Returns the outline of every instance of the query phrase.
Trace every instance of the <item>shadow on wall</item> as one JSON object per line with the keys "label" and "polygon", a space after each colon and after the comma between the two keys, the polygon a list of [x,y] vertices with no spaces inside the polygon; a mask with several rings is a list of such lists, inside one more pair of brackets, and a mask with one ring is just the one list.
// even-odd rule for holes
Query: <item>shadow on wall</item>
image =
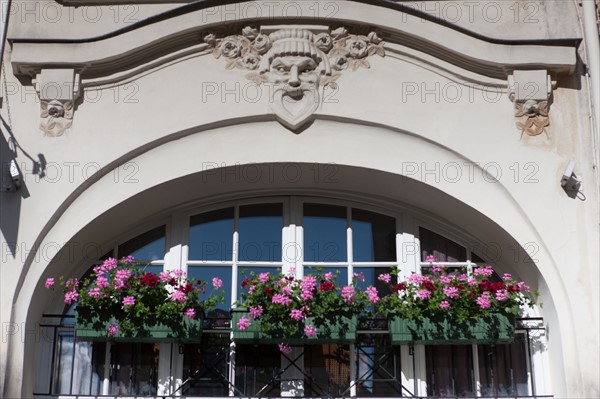
{"label": "shadow on wall", "polygon": [[[13,258],[16,257],[18,232],[21,205],[21,201],[30,196],[26,183],[25,174],[29,173],[42,179],[45,175],[46,160],[43,154],[37,154],[38,160],[34,159],[20,146],[7,123],[1,118],[0,151],[0,229],[6,243],[1,250],[3,260],[6,256],[4,252],[8,251]],[[23,156],[19,158],[19,149]]]}

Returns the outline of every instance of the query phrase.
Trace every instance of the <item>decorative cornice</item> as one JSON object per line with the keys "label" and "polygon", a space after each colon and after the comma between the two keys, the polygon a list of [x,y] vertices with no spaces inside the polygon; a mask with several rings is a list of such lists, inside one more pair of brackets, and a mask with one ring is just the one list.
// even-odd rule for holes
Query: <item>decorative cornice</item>
{"label": "decorative cornice", "polygon": [[[33,76],[49,65],[73,68],[79,70],[85,69],[85,78],[97,78],[142,65],[152,59],[156,59],[192,46],[197,43],[198,37],[226,25],[242,27],[249,24],[281,23],[292,19],[285,15],[270,15],[266,18],[251,18],[244,14],[236,15],[235,9],[225,5],[202,2],[184,6],[169,13],[167,18],[153,18],[109,35],[79,40],[18,39],[12,41],[13,48],[11,60],[15,74]],[[377,21],[377,30],[387,42],[398,43],[420,50],[465,69],[491,77],[505,79],[514,70],[545,69],[553,73],[573,73],[576,62],[576,46],[568,43],[541,45],[540,41],[529,43],[518,41],[497,41],[465,32],[436,20],[427,20],[387,3],[386,7],[356,2],[333,0],[329,3],[338,10],[329,18],[317,17],[308,9],[293,20],[294,24],[305,24],[324,23],[331,27],[342,26],[371,26]],[[291,7],[307,7],[309,3],[282,0],[276,10],[285,10]],[[227,22],[221,17],[228,14]]]}

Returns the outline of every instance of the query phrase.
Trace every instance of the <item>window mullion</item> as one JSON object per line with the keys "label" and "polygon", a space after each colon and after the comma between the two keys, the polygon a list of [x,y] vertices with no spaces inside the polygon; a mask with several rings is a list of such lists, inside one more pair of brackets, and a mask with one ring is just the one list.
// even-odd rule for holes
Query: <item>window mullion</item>
{"label": "window mullion", "polygon": [[184,236],[189,228],[189,219],[183,213],[178,213],[172,216],[171,230],[168,233],[170,246],[169,250],[165,256],[164,266],[164,270],[172,270],[181,268],[187,272],[188,245],[183,245],[186,241]]}
{"label": "window mullion", "polygon": [[234,304],[237,299],[238,277],[239,246],[239,205],[236,205],[234,209],[234,228],[232,240],[233,240],[232,249],[233,247],[232,256],[232,276],[231,299],[231,303]]}
{"label": "window mullion", "polygon": [[352,283],[353,273],[353,246],[352,223],[352,210],[349,206],[347,209],[347,238],[346,236],[347,242],[346,246],[347,250],[347,260],[348,264],[347,275],[347,283],[350,284]]}
{"label": "window mullion", "polygon": [[472,344],[472,348],[473,368],[473,372],[475,387],[475,396],[480,398],[482,394],[481,389],[481,382],[479,368],[478,347],[476,344]]}
{"label": "window mullion", "polygon": [[295,254],[296,277],[301,279],[304,275],[304,255],[306,251],[304,237],[304,227],[303,202],[298,200],[297,197],[292,197],[291,202],[291,207],[293,219],[296,225],[294,230],[296,251]]}

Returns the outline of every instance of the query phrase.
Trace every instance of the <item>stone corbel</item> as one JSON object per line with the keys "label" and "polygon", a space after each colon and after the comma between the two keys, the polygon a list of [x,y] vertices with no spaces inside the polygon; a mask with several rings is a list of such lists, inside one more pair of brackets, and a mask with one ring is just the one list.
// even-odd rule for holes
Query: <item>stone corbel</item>
{"label": "stone corbel", "polygon": [[549,109],[552,92],[552,81],[546,70],[532,70],[524,71],[516,70],[508,78],[509,97],[514,105],[514,113],[516,120],[516,125],[521,131],[521,132],[530,136],[537,136],[544,132],[547,133],[545,128],[549,125]]}
{"label": "stone corbel", "polygon": [[55,137],[62,136],[71,126],[73,117],[75,101],[80,97],[80,75],[73,69],[42,69],[33,82],[40,99],[41,111],[40,115],[41,119],[40,130],[42,130],[46,136]]}

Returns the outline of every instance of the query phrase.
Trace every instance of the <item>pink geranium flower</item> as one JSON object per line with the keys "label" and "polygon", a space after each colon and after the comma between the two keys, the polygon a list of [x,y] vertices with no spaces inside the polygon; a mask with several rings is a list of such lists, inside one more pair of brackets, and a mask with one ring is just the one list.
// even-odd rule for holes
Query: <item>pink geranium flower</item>
{"label": "pink geranium flower", "polygon": [[304,329],[305,334],[309,337],[315,337],[316,335],[316,331],[315,327],[311,324],[307,324]]}
{"label": "pink geranium flower", "polygon": [[275,294],[272,299],[272,303],[276,303],[285,305],[286,306],[290,304],[291,303],[291,299],[287,296],[283,294]]}
{"label": "pink geranium flower", "polygon": [[132,296],[127,296],[122,299],[123,308],[125,308],[127,306],[131,306],[135,304],[135,298]]}
{"label": "pink geranium flower", "polygon": [[431,293],[429,290],[423,289],[419,289],[421,290],[416,290],[416,294],[418,298],[423,299],[428,299],[431,297]]}
{"label": "pink geranium flower", "polygon": [[345,304],[351,304],[354,302],[355,296],[355,288],[352,286],[347,285],[343,287],[341,291],[341,295],[344,300]]}
{"label": "pink geranium flower", "polygon": [[490,294],[489,292],[485,292],[479,297],[478,297],[476,301],[479,306],[483,309],[487,309],[490,308],[491,305]]}
{"label": "pink geranium flower", "polygon": [[223,283],[221,279],[217,277],[214,277],[212,280],[212,284],[215,289],[219,289],[223,287]]}
{"label": "pink geranium flower", "polygon": [[251,324],[250,320],[244,316],[243,315],[239,321],[238,321],[236,325],[239,330],[243,331],[247,329]]}
{"label": "pink geranium flower", "polygon": [[54,278],[47,278],[45,284],[45,288],[49,289],[51,287],[55,284],[55,282]]}
{"label": "pink geranium flower", "polygon": [[259,276],[259,282],[264,283],[268,281],[270,275],[271,274],[267,272],[265,273],[260,273]]}
{"label": "pink geranium flower", "polygon": [[107,331],[110,336],[115,336],[118,332],[119,330],[119,326],[116,324],[110,324],[107,330]]}
{"label": "pink geranium flower", "polygon": [[254,319],[257,319],[262,314],[264,309],[263,308],[261,305],[255,306],[257,307],[250,306],[249,311],[250,316]]}
{"label": "pink geranium flower", "polygon": [[456,287],[451,286],[449,287],[444,287],[443,290],[444,293],[447,297],[452,298],[458,298],[459,296],[459,289]]}
{"label": "pink geranium flower", "polygon": [[64,298],[64,302],[68,304],[72,304],[73,302],[77,302],[79,295],[77,291],[73,290],[66,292]]}
{"label": "pink geranium flower", "polygon": [[293,319],[297,321],[301,320],[304,316],[302,311],[298,309],[294,309],[290,312],[289,316]]}
{"label": "pink geranium flower", "polygon": [[172,292],[170,296],[170,299],[175,302],[183,303],[186,302],[186,296],[184,292],[179,290],[175,290],[177,291]]}
{"label": "pink geranium flower", "polygon": [[288,355],[292,353],[293,349],[289,346],[283,343],[279,343],[278,345],[280,352],[286,355]]}
{"label": "pink geranium flower", "polygon": [[368,301],[372,303],[377,303],[379,300],[378,292],[376,288],[371,286],[364,290],[368,297]]}

